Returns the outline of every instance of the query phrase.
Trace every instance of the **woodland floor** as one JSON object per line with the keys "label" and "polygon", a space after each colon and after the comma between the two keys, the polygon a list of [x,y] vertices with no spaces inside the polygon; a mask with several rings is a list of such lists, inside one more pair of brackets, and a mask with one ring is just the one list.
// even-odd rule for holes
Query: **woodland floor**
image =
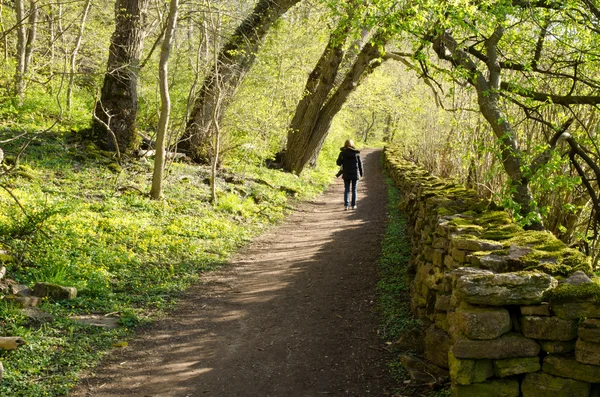
{"label": "woodland floor", "polygon": [[362,154],[366,177],[359,182],[358,210],[343,211],[343,181],[338,178],[324,194],[313,201],[301,204],[284,222],[258,238],[241,252],[223,270],[205,274],[170,315],[141,330],[135,340],[126,347],[115,351],[72,393],[72,397],[144,396],[194,397],[198,396],[231,397],[307,397],[330,396],[380,397],[389,395],[393,384],[387,365],[389,355],[377,333],[379,319],[376,310],[377,260],[381,252],[381,242],[386,220],[386,188],[380,167],[381,152],[365,150]]}

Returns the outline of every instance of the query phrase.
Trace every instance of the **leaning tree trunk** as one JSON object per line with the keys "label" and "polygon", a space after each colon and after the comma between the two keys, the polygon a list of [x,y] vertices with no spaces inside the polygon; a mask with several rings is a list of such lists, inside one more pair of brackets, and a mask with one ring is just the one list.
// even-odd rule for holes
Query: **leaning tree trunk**
{"label": "leaning tree trunk", "polygon": [[344,57],[343,48],[348,31],[347,27],[340,25],[331,35],[328,43],[319,60],[310,74],[307,81],[303,95],[297,106],[288,130],[287,147],[283,160],[283,169],[289,172],[294,172],[301,167],[300,163],[302,159],[301,153],[305,153],[309,135],[316,123],[322,108],[335,84],[339,69]]}
{"label": "leaning tree trunk", "polygon": [[529,178],[522,173],[523,160],[517,144],[516,136],[511,124],[499,105],[500,74],[501,70],[497,54],[497,45],[503,34],[503,30],[500,26],[486,42],[488,78],[480,71],[465,51],[461,50],[453,37],[447,32],[442,33],[434,43],[434,47],[439,56],[444,59],[448,59],[447,50],[454,65],[465,68],[470,74],[470,82],[475,88],[481,113],[489,124],[499,141],[503,166],[509,178],[513,193],[512,198],[520,207],[518,212],[521,216],[530,218],[529,229],[544,230],[542,219],[536,206],[529,185]]}
{"label": "leaning tree trunk", "polygon": [[146,14],[150,0],[117,0],[115,6],[115,15],[116,23],[115,30],[111,38],[108,62],[100,99],[96,105],[92,130],[92,138],[106,149],[124,152],[137,149],[140,141],[136,133],[136,118],[138,110],[137,84],[138,68],[145,36]]}
{"label": "leaning tree trunk", "polygon": [[194,161],[201,163],[208,163],[213,156],[210,149],[214,131],[214,123],[212,119],[217,101],[223,109],[219,113],[221,117],[243,79],[253,64],[258,50],[271,26],[289,9],[301,0],[259,0],[251,15],[242,22],[228,42],[220,51],[217,58],[219,74],[219,86],[215,80],[214,67],[205,78],[203,85],[196,99],[182,139],[179,145],[180,150],[187,152]]}
{"label": "leaning tree trunk", "polygon": [[354,63],[335,92],[319,110],[313,126],[309,129],[293,131],[293,134],[297,135],[294,139],[301,144],[288,141],[284,164],[293,164],[292,168],[287,169],[299,175],[308,163],[315,164],[335,115],[339,112],[351,93],[358,87],[366,75],[373,71],[381,62],[373,62],[382,56],[378,44],[385,41],[381,35],[376,35],[374,41],[366,44],[362,49]]}

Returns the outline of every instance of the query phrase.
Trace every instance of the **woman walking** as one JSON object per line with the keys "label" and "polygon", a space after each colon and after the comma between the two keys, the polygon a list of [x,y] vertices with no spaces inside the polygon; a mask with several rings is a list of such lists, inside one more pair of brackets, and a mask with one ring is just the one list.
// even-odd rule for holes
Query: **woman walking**
{"label": "woman walking", "polygon": [[[358,179],[363,176],[362,164],[359,151],[355,149],[353,140],[346,140],[344,146],[340,149],[341,151],[336,162],[338,166],[342,166],[342,177],[344,181],[345,188],[344,193],[344,202],[345,210],[348,210],[349,208],[356,209],[356,200]],[[352,187],[351,202],[349,201],[350,189]]]}

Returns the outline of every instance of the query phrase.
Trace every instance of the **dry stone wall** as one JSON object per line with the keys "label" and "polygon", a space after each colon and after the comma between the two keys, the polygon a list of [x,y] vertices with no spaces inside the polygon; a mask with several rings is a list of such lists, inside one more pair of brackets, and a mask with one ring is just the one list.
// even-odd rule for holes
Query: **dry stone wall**
{"label": "dry stone wall", "polygon": [[600,396],[600,286],[593,274],[589,258],[568,247],[548,233],[524,230],[512,222],[508,214],[477,196],[475,192],[432,176],[411,162],[406,162],[392,146],[385,149],[386,166],[390,176],[401,192],[401,207],[407,218],[413,249],[411,263],[411,302],[414,315],[426,324],[425,355],[428,360],[441,367],[449,369],[453,396],[544,397],[575,397]]}

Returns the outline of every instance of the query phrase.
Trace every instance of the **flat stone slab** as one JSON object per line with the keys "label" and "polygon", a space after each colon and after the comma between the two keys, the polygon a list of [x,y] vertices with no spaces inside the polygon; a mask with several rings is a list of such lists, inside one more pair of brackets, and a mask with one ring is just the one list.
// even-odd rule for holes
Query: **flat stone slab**
{"label": "flat stone slab", "polygon": [[519,397],[520,394],[519,389],[519,384],[518,380],[509,379],[503,380],[505,379],[490,382],[476,383],[468,385],[453,385],[452,390],[452,397]]}
{"label": "flat stone slab", "polygon": [[575,340],[565,341],[538,340],[542,351],[554,354],[560,354],[569,353],[574,351],[576,342]]}
{"label": "flat stone slab", "polygon": [[549,304],[545,302],[539,305],[529,305],[520,307],[521,314],[525,316],[551,316],[551,310]]}
{"label": "flat stone slab", "polygon": [[516,333],[508,333],[496,339],[490,340],[472,340],[464,338],[458,338],[452,348],[452,352],[456,358],[485,359],[500,359],[520,357],[529,357],[538,356],[541,347],[534,341]]}
{"label": "flat stone slab", "polygon": [[551,355],[547,355],[544,359],[542,368],[543,372],[553,375],[570,378],[591,383],[600,383],[600,366],[583,364],[579,362],[574,358],[569,356]]}
{"label": "flat stone slab", "polygon": [[495,376],[502,378],[527,373],[531,373],[539,371],[541,368],[540,359],[537,357],[525,357],[521,358],[512,358],[493,361],[494,370]]}
{"label": "flat stone slab", "polygon": [[521,389],[523,397],[572,397],[579,396],[584,397],[589,395],[591,387],[589,383],[576,380],[557,377],[541,372],[526,375],[522,383]]}
{"label": "flat stone slab", "polygon": [[514,273],[490,274],[481,274],[463,275],[456,280],[455,289],[455,293],[458,299],[474,304],[497,306],[512,305],[525,305],[538,304],[543,301],[543,296],[546,291],[555,287],[558,283],[556,279],[546,274],[531,272],[512,272]]}
{"label": "flat stone slab", "polygon": [[99,327],[107,329],[114,329],[119,327],[119,318],[101,315],[84,315],[82,316],[77,316],[69,317],[75,322],[86,325]]}
{"label": "flat stone slab", "polygon": [[586,341],[578,339],[576,343],[575,350],[575,357],[577,361],[583,364],[598,365],[600,366],[600,344]]}
{"label": "flat stone slab", "polygon": [[597,343],[600,343],[600,319],[595,319],[591,318],[586,320],[580,324],[578,330],[578,334],[579,338],[585,341]]}
{"label": "flat stone slab", "polygon": [[459,331],[465,335],[468,339],[487,340],[494,339],[510,331],[512,327],[511,319],[508,310],[501,308],[458,307],[456,310],[454,319]]}
{"label": "flat stone slab", "polygon": [[551,303],[551,307],[554,314],[559,317],[565,319],[577,319],[585,317],[588,318],[600,318],[600,305],[592,302],[565,302],[561,303]]}
{"label": "flat stone slab", "polygon": [[536,316],[523,316],[521,319],[521,330],[524,336],[534,339],[552,340],[561,341],[568,341],[576,338],[578,327],[577,320],[565,320],[558,317]]}
{"label": "flat stone slab", "polygon": [[466,385],[483,382],[494,376],[494,372],[492,362],[492,360],[457,359],[450,351],[448,354],[449,368],[451,380],[454,384]]}

